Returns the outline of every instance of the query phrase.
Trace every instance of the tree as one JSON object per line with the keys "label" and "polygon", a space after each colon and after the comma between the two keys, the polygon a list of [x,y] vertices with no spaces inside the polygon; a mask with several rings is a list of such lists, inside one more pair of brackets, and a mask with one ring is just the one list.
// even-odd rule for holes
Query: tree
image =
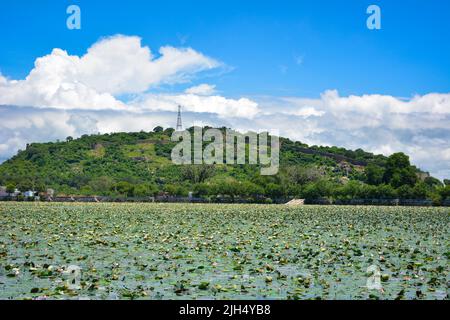
{"label": "tree", "polygon": [[7,184],[6,188],[6,192],[11,195],[12,194],[14,193],[16,188],[14,184],[12,183],[8,183],[10,184]]}
{"label": "tree", "polygon": [[450,184],[447,185],[440,190],[440,192],[439,192],[442,198],[442,200],[450,199]]}
{"label": "tree", "polygon": [[124,181],[122,181],[114,185],[114,189],[117,193],[131,197],[134,195],[134,186],[128,182]]}
{"label": "tree", "polygon": [[86,186],[82,186],[80,189],[81,194],[89,196],[90,195],[92,195],[93,191],[91,187],[88,185],[84,185]]}
{"label": "tree", "polygon": [[98,178],[96,178],[94,179],[89,182],[89,185],[93,191],[98,192],[104,192],[111,189],[114,184],[114,180],[111,178],[106,176],[102,176]]}
{"label": "tree", "polygon": [[231,177],[226,178],[214,181],[211,185],[212,189],[212,194],[219,195],[230,196],[233,200],[236,196],[240,195],[240,187],[239,183],[236,179]]}
{"label": "tree", "polygon": [[152,183],[151,184],[147,184],[149,195],[154,196],[156,196],[157,195],[159,191],[158,186]]}
{"label": "tree", "polygon": [[41,181],[39,181],[35,183],[35,185],[34,190],[38,192],[45,192],[46,190],[46,185]]}
{"label": "tree", "polygon": [[169,184],[164,186],[164,191],[173,196],[186,196],[188,195],[188,191],[186,188],[179,184]]}
{"label": "tree", "polygon": [[73,137],[69,136],[66,138],[67,143],[68,142],[70,142],[74,140]]}
{"label": "tree", "polygon": [[316,168],[312,167],[294,166],[288,166],[286,170],[282,172],[282,176],[291,184],[298,184],[303,185],[309,182],[316,181],[320,179],[321,175],[320,171]]}
{"label": "tree", "polygon": [[173,133],[173,132],[176,130],[172,128],[168,128],[164,130],[164,134],[168,135],[167,136],[171,137]]}
{"label": "tree", "polygon": [[417,180],[418,180],[415,167],[411,166],[408,156],[401,152],[395,153],[388,158],[386,162],[386,169],[383,176],[383,181],[388,184],[390,184],[395,188],[399,187],[406,184],[412,187],[416,184]]}
{"label": "tree", "polygon": [[300,197],[302,193],[302,186],[300,185],[294,185],[290,184],[292,185],[283,185],[283,189],[284,189],[283,193],[286,195],[298,197]]}
{"label": "tree", "polygon": [[139,184],[134,186],[133,192],[134,196],[140,197],[144,197],[153,196],[158,193],[158,189],[156,185],[147,183],[143,183],[145,184]]}
{"label": "tree", "polygon": [[420,182],[416,184],[413,189],[413,195],[414,199],[426,199],[427,197],[427,186],[425,183],[421,182]]}
{"label": "tree", "polygon": [[411,165],[410,164],[409,156],[408,156],[401,152],[397,153],[395,153],[388,157],[386,165],[387,172],[390,170],[394,170],[400,168],[407,168]]}
{"label": "tree", "polygon": [[33,184],[34,185],[33,181],[32,181],[28,179],[22,179],[16,186],[16,188],[20,190],[22,192],[24,192],[35,189],[34,188]]}
{"label": "tree", "polygon": [[390,185],[383,185],[385,184],[378,186],[377,189],[378,198],[381,199],[394,199],[397,197],[397,193],[395,189]]}
{"label": "tree", "polygon": [[90,180],[90,178],[88,175],[82,174],[75,174],[68,182],[68,183],[70,186],[78,189],[88,184]]}
{"label": "tree", "polygon": [[417,174],[416,174],[415,170],[411,167],[407,168],[404,168],[396,171],[393,175],[390,181],[390,184],[395,188],[397,188],[403,185],[405,185],[414,186],[418,180]]}
{"label": "tree", "polygon": [[335,185],[330,181],[323,179],[316,183],[316,187],[318,192],[320,195],[320,197],[330,197],[333,193],[334,188],[335,190]]}
{"label": "tree", "polygon": [[424,183],[428,186],[432,188],[443,186],[442,182],[436,178],[429,176],[424,179]]}
{"label": "tree", "polygon": [[282,196],[283,195],[283,191],[280,185],[273,183],[268,183],[265,188],[265,195],[271,198],[278,198]]}
{"label": "tree", "polygon": [[192,184],[200,183],[204,182],[207,179],[215,175],[215,169],[213,165],[185,165],[182,169],[181,175],[183,180],[189,180]]}
{"label": "tree", "polygon": [[380,185],[383,181],[384,169],[374,164],[368,164],[365,169],[366,181],[368,184],[373,185]]}
{"label": "tree", "polygon": [[378,187],[376,186],[364,184],[362,184],[359,189],[358,192],[358,197],[362,199],[374,199],[378,198]]}
{"label": "tree", "polygon": [[397,194],[399,198],[404,199],[411,199],[415,198],[413,188],[409,185],[401,185],[397,190]]}
{"label": "tree", "polygon": [[328,180],[323,179],[315,183],[311,183],[309,184],[304,188],[302,193],[304,198],[310,200],[314,200],[322,198],[327,198],[332,196],[333,195],[333,191],[335,190],[337,186],[332,182]]}
{"label": "tree", "polygon": [[134,196],[141,197],[149,196],[149,189],[147,185],[143,184],[140,184],[135,186],[133,192]]}
{"label": "tree", "polygon": [[164,128],[160,126],[158,126],[154,128],[153,131],[153,132],[158,133],[160,133],[164,131]]}
{"label": "tree", "polygon": [[361,197],[360,192],[360,191],[362,187],[362,183],[357,181],[350,181],[343,186],[337,189],[338,190],[334,193],[336,194],[338,198],[345,199],[352,199]]}
{"label": "tree", "polygon": [[245,181],[240,184],[240,186],[239,195],[244,196],[252,197],[256,197],[264,194],[264,189],[261,187],[253,183],[248,181]]}
{"label": "tree", "polygon": [[303,190],[302,194],[305,199],[310,200],[315,200],[320,198],[321,196],[319,192],[314,183],[311,183],[307,185],[306,186]]}
{"label": "tree", "polygon": [[209,195],[211,191],[211,186],[205,183],[198,183],[200,184],[195,184],[193,190],[195,195],[199,197],[201,197]]}
{"label": "tree", "polygon": [[396,188],[406,184],[411,186],[415,185],[418,179],[415,168],[410,165],[409,157],[403,153],[395,153],[388,158],[386,164],[386,168],[383,176],[383,180],[386,184],[390,184]]}
{"label": "tree", "polygon": [[443,181],[445,186],[449,186],[450,184],[450,179],[444,179]]}

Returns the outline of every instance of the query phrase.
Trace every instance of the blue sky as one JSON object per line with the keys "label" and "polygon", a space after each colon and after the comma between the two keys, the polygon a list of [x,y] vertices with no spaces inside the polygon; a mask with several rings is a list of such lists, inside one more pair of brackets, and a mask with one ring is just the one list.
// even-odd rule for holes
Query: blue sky
{"label": "blue sky", "polygon": [[[149,130],[158,125],[175,127],[177,106],[182,105],[185,124],[228,126],[240,130],[279,130],[281,135],[310,144],[333,145],[388,155],[401,150],[411,156],[414,164],[440,178],[450,178],[450,2],[441,0],[421,1],[416,0],[278,1],[232,0],[198,1],[139,1],[49,0],[33,1],[1,0],[0,5],[0,163],[31,142],[50,141],[89,133]],[[366,27],[367,9],[372,3],[381,7],[381,30],[370,30]],[[68,30],[66,8],[73,3],[81,8],[81,30]]]}
{"label": "blue sky", "polygon": [[[316,97],[326,89],[335,88],[342,94],[377,93],[408,97],[416,93],[445,92],[450,86],[450,21],[449,17],[450,5],[448,1],[365,1],[359,0],[337,1],[143,1],[5,1],[0,2],[0,33],[3,45],[0,54],[0,71],[13,78],[21,78],[27,75],[37,57],[48,54],[55,46],[81,56],[92,43],[102,37],[117,34],[142,36],[143,44],[156,49],[164,45],[187,46],[220,60],[233,69],[215,80],[221,91],[230,96],[253,95],[298,95]],[[82,10],[82,31],[72,31],[65,28],[65,10],[69,4],[78,4]],[[375,2],[382,10],[382,30],[372,31],[366,28],[366,7]]]}

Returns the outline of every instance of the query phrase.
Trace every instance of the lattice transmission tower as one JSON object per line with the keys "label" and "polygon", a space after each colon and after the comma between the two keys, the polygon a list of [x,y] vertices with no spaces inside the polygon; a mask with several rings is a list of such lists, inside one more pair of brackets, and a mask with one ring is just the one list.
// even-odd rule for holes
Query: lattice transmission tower
{"label": "lattice transmission tower", "polygon": [[178,109],[177,125],[176,129],[177,131],[181,131],[183,130],[181,114],[181,107],[179,104]]}

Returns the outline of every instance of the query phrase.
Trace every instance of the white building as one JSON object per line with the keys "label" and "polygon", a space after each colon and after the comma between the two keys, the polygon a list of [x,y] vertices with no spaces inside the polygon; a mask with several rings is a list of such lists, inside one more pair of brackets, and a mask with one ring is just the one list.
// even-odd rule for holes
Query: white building
{"label": "white building", "polygon": [[6,187],[2,186],[0,186],[0,197],[5,197],[10,195],[6,192]]}
{"label": "white building", "polygon": [[24,197],[30,198],[35,197],[35,191],[28,191],[24,192]]}

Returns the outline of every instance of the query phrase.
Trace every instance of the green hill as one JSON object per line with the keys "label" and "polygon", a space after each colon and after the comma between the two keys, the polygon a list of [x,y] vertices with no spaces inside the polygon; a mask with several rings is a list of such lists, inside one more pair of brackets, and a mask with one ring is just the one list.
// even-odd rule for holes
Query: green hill
{"label": "green hill", "polygon": [[175,143],[169,140],[174,129],[157,127],[153,132],[119,133],[96,135],[85,135],[77,139],[67,138],[65,142],[32,143],[9,160],[0,165],[0,185],[18,187],[21,191],[30,190],[43,191],[52,187],[58,194],[75,195],[145,196],[163,193],[173,195],[186,195],[192,190],[196,196],[209,197],[219,195],[257,199],[289,197],[318,198],[324,197],[341,198],[388,198],[399,197],[408,198],[441,197],[442,183],[410,165],[408,156],[400,153],[387,157],[366,152],[360,149],[354,151],[336,147],[311,146],[280,137],[281,146],[280,155],[280,172],[274,176],[261,176],[258,165],[188,165],[178,166],[171,163],[170,155]]}

